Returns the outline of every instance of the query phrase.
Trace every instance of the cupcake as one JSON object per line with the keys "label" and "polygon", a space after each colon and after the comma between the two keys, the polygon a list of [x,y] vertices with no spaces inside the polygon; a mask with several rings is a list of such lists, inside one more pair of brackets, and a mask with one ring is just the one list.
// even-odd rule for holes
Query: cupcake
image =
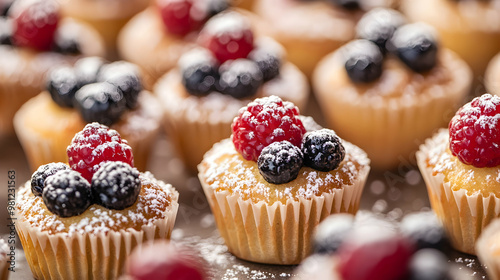
{"label": "cupcake", "polygon": [[486,271],[488,275],[489,279],[496,280],[500,279],[500,252],[499,248],[500,232],[500,220],[498,218],[492,222],[484,229],[476,243],[476,251],[479,259],[482,264],[486,267]]}
{"label": "cupcake", "polygon": [[354,38],[356,24],[363,12],[377,6],[392,6],[394,1],[390,0],[372,1],[328,1],[320,0],[316,1],[300,0],[255,0],[254,10],[264,21],[262,33],[275,39],[286,48],[290,61],[299,67],[306,75],[310,78],[317,63],[325,56]]}
{"label": "cupcake", "polygon": [[401,3],[401,9],[408,17],[411,21],[423,21],[435,27],[440,35],[443,46],[454,51],[468,63],[476,76],[482,76],[488,63],[493,56],[500,51],[500,25],[497,20],[500,16],[500,1],[496,0],[488,1],[483,1],[475,0],[471,1],[455,0],[429,0],[421,1],[403,0]]}
{"label": "cupcake", "polygon": [[397,11],[384,9],[375,9],[366,14],[359,22],[358,33],[362,39],[353,41],[327,56],[320,62],[313,75],[313,87],[327,122],[340,136],[364,149],[372,161],[373,167],[380,169],[393,169],[402,161],[413,162],[413,154],[424,139],[431,136],[438,128],[446,126],[450,118],[449,114],[457,108],[469,91],[472,80],[472,75],[468,65],[453,52],[440,46],[434,29],[426,24],[420,23],[405,24],[405,19]]}
{"label": "cupcake", "polygon": [[229,1],[225,0],[155,0],[151,6],[131,19],[120,33],[117,43],[118,50],[121,57],[140,66],[144,70],[146,87],[150,88],[161,76],[174,67],[182,54],[195,46],[199,31],[208,19],[229,7]]}
{"label": "cupcake", "polygon": [[119,32],[123,27],[133,16],[146,8],[150,4],[151,0],[99,0],[95,1],[85,0],[67,0],[65,1],[60,1],[63,15],[77,19],[90,25],[98,31],[105,40],[106,52],[107,57],[112,59],[117,57],[116,43]]}
{"label": "cupcake", "polygon": [[[292,64],[286,61],[282,47],[271,39],[266,37],[256,38],[254,43],[252,29],[244,17],[235,12],[224,12],[209,20],[200,34],[202,46],[185,53],[180,59],[177,67],[162,77],[155,86],[154,91],[159,98],[165,111],[164,126],[178,153],[189,171],[196,172],[196,167],[201,161],[205,152],[209,150],[213,144],[231,135],[230,125],[238,110],[256,97],[275,95],[294,103],[301,109],[305,108],[309,92],[306,77]],[[234,45],[238,47],[238,52],[232,52],[227,49]],[[232,38],[226,41],[222,38]]]}
{"label": "cupcake", "polygon": [[7,280],[9,275],[10,261],[8,254],[10,251],[9,247],[5,241],[4,239],[0,239],[0,280]]}
{"label": "cupcake", "polygon": [[474,244],[484,228],[495,218],[500,216],[499,208],[500,208],[499,190],[500,184],[500,155],[498,147],[500,140],[500,129],[498,121],[500,114],[500,97],[484,94],[463,106],[452,119],[449,125],[449,130],[441,130],[422,145],[417,153],[418,166],[426,183],[431,206],[444,225],[451,239],[451,243],[457,250],[471,254],[475,254]]}
{"label": "cupcake", "polygon": [[273,264],[297,264],[308,255],[311,249],[312,234],[318,223],[332,213],[354,213],[358,210],[361,194],[370,168],[368,159],[363,151],[350,143],[340,140],[332,130],[324,129],[307,132],[299,116],[298,108],[289,102],[282,101],[279,97],[273,96],[257,99],[242,109],[232,124],[233,136],[216,144],[205,155],[198,167],[200,181],[216,221],[217,227],[230,252],[242,259],[255,262]]}
{"label": "cupcake", "polygon": [[484,83],[485,86],[487,91],[488,92],[495,95],[500,95],[500,82],[498,78],[499,76],[500,78],[500,54],[497,54],[489,63],[487,68],[485,72]]}
{"label": "cupcake", "polygon": [[[178,207],[178,193],[172,186],[154,178],[150,172],[141,173],[133,167],[133,153],[126,141],[115,131],[97,123],[93,123],[77,134],[68,149],[69,166],[63,163],[52,163],[42,166],[34,173],[30,181],[20,188],[16,196],[15,217],[17,218],[16,229],[25,253],[26,258],[35,279],[115,279],[122,273],[126,258],[135,247],[139,247],[147,240],[169,239],[173,227]],[[95,156],[89,159],[89,152]]]}
{"label": "cupcake", "polygon": [[74,67],[66,66],[54,69],[47,77],[47,89],[24,104],[14,117],[15,129],[29,163],[33,170],[41,165],[53,162],[65,162],[66,156],[65,148],[69,145],[75,133],[83,129],[87,123],[96,121],[108,125],[117,130],[129,143],[135,151],[135,165],[140,171],[145,171],[150,152],[159,132],[162,115],[162,109],[157,100],[150,92],[143,90],[139,70],[135,65],[121,61],[110,63],[94,56],[78,60]]}
{"label": "cupcake", "polygon": [[90,27],[72,19],[60,17],[59,7],[55,1],[16,1],[10,6],[6,5],[9,1],[1,1],[0,6],[0,56],[2,60],[0,67],[0,135],[10,135],[14,133],[12,121],[15,112],[28,100],[40,92],[43,87],[44,77],[47,71],[55,66],[72,63],[79,57],[87,55],[104,55],[103,39]]}

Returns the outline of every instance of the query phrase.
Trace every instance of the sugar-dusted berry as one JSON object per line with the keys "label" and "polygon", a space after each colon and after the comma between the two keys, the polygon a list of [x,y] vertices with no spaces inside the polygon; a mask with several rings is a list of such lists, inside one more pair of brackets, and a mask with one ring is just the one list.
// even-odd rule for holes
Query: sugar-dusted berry
{"label": "sugar-dusted berry", "polygon": [[450,149],[453,155],[458,157],[463,163],[477,167],[494,167],[500,165],[500,121],[500,97],[489,94],[485,94],[476,98],[471,102],[464,105],[456,114],[449,123]]}
{"label": "sugar-dusted berry", "polygon": [[451,247],[450,241],[447,236],[444,228],[433,211],[424,211],[408,214],[401,220],[400,227],[402,233],[416,244],[417,249],[430,248],[445,251],[449,250]]}
{"label": "sugar-dusted berry", "polygon": [[89,182],[84,179],[81,174],[73,170],[62,170],[53,175],[48,177],[46,181],[42,196],[44,202],[48,210],[57,215],[63,217],[69,217],[78,215],[84,212],[92,203],[90,188]]}
{"label": "sugar-dusted berry", "polygon": [[280,74],[280,70],[282,62],[283,52],[284,52],[281,46],[272,40],[267,38],[263,38],[256,42],[256,47],[249,53],[248,58],[251,60],[256,62],[259,68],[262,73],[264,81],[268,81],[276,77]]}
{"label": "sugar-dusted berry", "polygon": [[345,157],[345,149],[339,138],[332,129],[322,129],[314,131],[305,134],[302,143],[302,151],[304,155],[304,163],[305,165],[320,171],[325,171],[325,172],[333,170],[337,168]]}
{"label": "sugar-dusted berry", "polygon": [[12,20],[8,19],[5,19],[0,17],[0,45],[12,45],[12,37],[13,33],[12,24]]}
{"label": "sugar-dusted berry", "polygon": [[359,39],[351,42],[345,46],[345,68],[350,79],[355,83],[369,83],[379,78],[382,74],[383,54],[374,42],[362,39]]}
{"label": "sugar-dusted berry", "polygon": [[232,140],[236,149],[245,159],[250,160],[257,161],[262,149],[274,142],[283,141],[285,140],[300,148],[303,135],[306,131],[299,117],[299,109],[291,103],[282,100],[276,96],[271,96],[257,99],[241,109],[238,116],[233,120],[232,127]]}
{"label": "sugar-dusted berry", "polygon": [[114,85],[122,92],[126,102],[127,108],[135,108],[137,105],[139,93],[142,91],[143,87],[142,82],[140,76],[140,71],[137,66],[131,63],[123,61],[116,61],[109,64],[103,65],[99,71],[97,77],[97,82],[107,82]]}
{"label": "sugar-dusted berry", "polygon": [[81,86],[91,83],[95,83],[97,81],[97,77],[100,70],[107,62],[103,58],[94,56],[95,57],[88,57],[82,58],[77,61],[74,66],[76,72]]}
{"label": "sugar-dusted berry", "polygon": [[321,222],[316,229],[314,236],[313,243],[313,253],[318,254],[332,254],[337,252],[343,241],[347,238],[354,227],[354,216],[350,214],[344,213],[340,213],[331,215]]}
{"label": "sugar-dusted berry", "polygon": [[246,59],[239,59],[227,61],[219,68],[220,79],[219,80],[218,89],[221,93],[229,95],[236,98],[243,98],[250,97],[256,94],[263,81],[263,75],[256,62]]}
{"label": "sugar-dusted berry", "polygon": [[183,36],[199,28],[207,18],[208,14],[207,8],[203,5],[205,1],[193,0],[157,0],[156,2],[160,11],[161,17],[168,33],[176,35]]}
{"label": "sugar-dusted berry", "polygon": [[215,90],[216,84],[219,78],[218,68],[218,64],[215,58],[211,53],[211,52],[204,48],[196,48],[182,55],[178,62],[182,77],[182,82],[188,93],[197,96],[201,96],[206,95]]}
{"label": "sugar-dusted berry", "polygon": [[386,8],[376,8],[366,13],[359,21],[356,28],[357,37],[371,41],[378,45],[381,51],[385,53],[386,42],[390,39],[396,30],[398,28],[406,23],[405,17],[399,12],[395,10]]}
{"label": "sugar-dusted berry", "polygon": [[303,155],[299,148],[287,141],[281,141],[272,143],[263,149],[258,159],[258,165],[259,171],[266,181],[273,184],[281,184],[289,182],[297,178],[299,172],[303,164]]}
{"label": "sugar-dusted berry", "polygon": [[75,94],[80,88],[80,83],[78,77],[74,68],[67,66],[62,66],[54,69],[48,74],[47,79],[47,88],[54,102],[55,102],[62,107],[73,107]]}
{"label": "sugar-dusted berry", "polygon": [[40,166],[32,175],[31,180],[31,187],[32,193],[36,196],[41,196],[44,188],[46,179],[59,171],[64,170],[70,169],[69,166],[61,162],[56,163],[51,163]]}
{"label": "sugar-dusted berry", "polygon": [[91,182],[92,177],[99,168],[102,163],[108,161],[121,161],[127,163],[133,167],[133,157],[132,150],[126,140],[122,139],[120,135],[116,130],[110,129],[106,126],[98,123],[91,123],[86,125],[84,129],[76,134],[67,149],[68,161],[71,168],[81,173],[84,178]]}

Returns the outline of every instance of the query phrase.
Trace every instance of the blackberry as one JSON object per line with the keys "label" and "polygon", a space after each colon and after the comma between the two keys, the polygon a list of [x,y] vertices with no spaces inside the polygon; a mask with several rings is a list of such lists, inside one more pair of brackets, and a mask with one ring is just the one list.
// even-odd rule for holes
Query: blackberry
{"label": "blackberry", "polygon": [[90,206],[92,201],[91,196],[90,185],[87,180],[84,179],[79,172],[70,169],[57,172],[56,174],[47,178],[42,196],[44,203],[49,211],[61,217],[69,217],[78,215],[82,213]]}
{"label": "blackberry", "polygon": [[66,170],[70,169],[68,165],[63,163],[59,162],[57,163],[51,163],[40,166],[32,175],[31,180],[31,187],[32,193],[36,196],[42,196],[43,191],[46,179],[61,170]]}
{"label": "blackberry", "polygon": [[328,217],[320,223],[315,232],[313,244],[313,253],[318,254],[331,254],[335,253],[354,227],[354,216],[350,214],[338,213],[340,214],[335,214]]}
{"label": "blackberry", "polygon": [[243,98],[250,97],[256,94],[263,81],[263,76],[256,62],[246,59],[237,59],[223,64],[219,69],[220,77],[218,88],[221,93],[237,98]]}
{"label": "blackberry", "polygon": [[360,39],[361,40],[356,40],[350,43],[345,47],[346,57],[345,68],[350,79],[355,83],[369,83],[379,78],[382,73],[382,68],[383,56],[379,48],[371,41]]}
{"label": "blackberry", "polygon": [[416,72],[424,72],[430,70],[436,65],[437,60],[438,42],[437,44],[436,31],[430,26],[423,23],[414,23],[402,26],[395,31],[392,38],[388,41],[387,46],[388,50],[392,52],[396,55],[411,69]]}
{"label": "blackberry", "polygon": [[53,48],[54,51],[64,54],[76,55],[81,54],[80,44],[76,35],[68,30],[66,30],[62,27],[59,27],[55,34]]}
{"label": "blackberry", "polygon": [[262,73],[263,81],[267,81],[272,79],[278,76],[280,72],[281,60],[279,54],[272,51],[273,50],[268,50],[264,48],[256,48],[249,54],[248,58],[253,61],[256,62],[259,68]]}
{"label": "blackberry", "polygon": [[216,60],[208,50],[204,49],[196,49],[189,52],[182,56],[179,63],[182,74],[182,82],[187,91],[191,94],[197,96],[201,96],[206,95],[215,90],[215,86],[219,79],[218,66]]}
{"label": "blackberry", "polygon": [[2,0],[4,1],[0,1],[0,17],[7,17],[9,12],[10,8],[15,0]]}
{"label": "blackberry", "polygon": [[260,174],[262,175],[267,182],[274,184],[281,184],[289,182],[296,178],[303,164],[303,155],[299,148],[288,141],[281,141],[279,142],[274,142],[263,149],[257,161]]}
{"label": "blackberry", "polygon": [[107,82],[112,84],[118,87],[121,91],[126,101],[126,104],[128,108],[132,109],[136,107],[139,94],[142,91],[143,87],[140,77],[140,72],[136,65],[123,61],[118,61],[103,66],[98,73],[97,82]]}
{"label": "blackberry", "polygon": [[449,275],[450,265],[447,256],[440,252],[436,250],[430,249],[424,249],[416,252],[412,257],[409,264],[409,274],[407,279],[412,280],[449,280],[454,279]]}
{"label": "blackberry", "polygon": [[106,62],[103,58],[99,57],[87,57],[78,60],[75,64],[74,67],[79,79],[81,87],[82,86],[92,83],[96,83],[98,74],[102,66],[106,64]]}
{"label": "blackberry", "polygon": [[47,88],[54,102],[55,102],[62,107],[73,107],[75,94],[80,88],[80,84],[76,73],[73,67],[65,66],[61,66],[51,71],[47,77]]}
{"label": "blackberry", "polygon": [[75,93],[75,106],[79,111],[82,117],[87,123],[96,122],[109,126],[119,120],[119,119],[126,109],[126,102],[121,91],[116,86],[106,82],[101,83],[93,83],[84,86]]}
{"label": "blackberry", "polygon": [[409,214],[407,215],[401,220],[400,227],[402,234],[413,240],[418,249],[427,248],[437,249],[442,251],[446,251],[450,249],[451,245],[444,229],[437,217],[431,210],[426,212],[421,212]]}
{"label": "blackberry", "polygon": [[139,172],[136,168],[132,168],[129,164],[123,162],[113,161],[109,161],[102,164],[93,176],[91,185],[92,193],[96,203],[101,205],[109,209],[121,210],[131,206],[135,203],[141,189],[141,182],[139,178]]}
{"label": "blackberry", "polygon": [[360,0],[327,0],[329,1],[333,4],[344,8],[349,10],[353,10],[361,8],[360,7]]}
{"label": "blackberry", "polygon": [[228,9],[230,6],[229,1],[227,0],[208,0],[208,9],[207,7],[208,14],[208,18],[209,18],[223,11]]}
{"label": "blackberry", "polygon": [[11,45],[13,44],[12,37],[13,32],[12,27],[12,20],[0,18],[0,44],[3,45]]}
{"label": "blackberry", "polygon": [[402,14],[395,10],[384,8],[376,8],[369,11],[361,18],[356,27],[357,37],[364,39],[369,40],[378,45],[383,54],[386,50],[386,43],[392,36],[396,29],[405,24],[406,20]]}
{"label": "blackberry", "polygon": [[337,168],[345,157],[345,149],[335,132],[329,129],[322,129],[317,131],[307,132],[304,136],[302,142],[302,150],[304,157],[304,164],[309,167],[313,168],[320,171],[325,171],[325,172],[333,170]]}

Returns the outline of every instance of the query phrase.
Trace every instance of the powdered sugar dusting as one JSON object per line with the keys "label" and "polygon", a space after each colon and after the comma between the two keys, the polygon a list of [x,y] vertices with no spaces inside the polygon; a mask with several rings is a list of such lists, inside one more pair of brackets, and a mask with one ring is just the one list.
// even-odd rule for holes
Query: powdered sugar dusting
{"label": "powdered sugar dusting", "polygon": [[[239,13],[235,11],[229,11],[220,13],[209,20],[205,25],[201,32],[216,35],[224,33],[229,34],[231,38],[238,39],[244,35],[242,31],[251,29],[251,25],[249,21],[245,17]],[[203,37],[203,34],[199,35]]]}

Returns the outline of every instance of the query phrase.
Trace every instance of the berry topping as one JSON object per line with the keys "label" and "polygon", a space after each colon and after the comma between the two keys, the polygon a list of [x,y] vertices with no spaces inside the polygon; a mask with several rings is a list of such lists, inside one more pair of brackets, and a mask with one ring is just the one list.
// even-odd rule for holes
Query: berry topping
{"label": "berry topping", "polygon": [[423,23],[413,23],[404,25],[397,29],[387,44],[388,50],[394,53],[412,70],[418,72],[424,72],[429,70],[436,66],[438,45],[437,41],[436,32],[431,26]]}
{"label": "berry topping", "polygon": [[121,210],[133,205],[136,201],[141,189],[141,182],[139,178],[139,172],[136,168],[132,168],[129,164],[123,162],[111,161],[102,164],[92,178],[91,186],[92,194],[97,204],[101,205],[109,209]]}
{"label": "berry topping", "polygon": [[299,117],[299,109],[290,102],[282,101],[278,96],[272,96],[257,99],[240,109],[239,115],[233,120],[232,127],[232,140],[236,149],[245,159],[250,160],[257,161],[262,149],[272,143],[286,140],[295,146],[300,147],[302,139],[305,129]]}
{"label": "berry topping", "polygon": [[406,215],[402,220],[400,224],[401,232],[416,244],[417,249],[428,248],[438,249],[444,251],[449,250],[450,246],[449,240],[442,225],[435,214],[431,210],[426,212],[419,212]]}
{"label": "berry topping", "polygon": [[80,84],[76,73],[74,68],[67,66],[63,66],[52,70],[48,76],[47,83],[47,89],[51,95],[52,99],[59,105],[62,107],[73,107],[74,98],[75,94],[80,88]]}
{"label": "berry topping", "polygon": [[410,259],[413,253],[413,248],[411,242],[402,236],[393,231],[380,226],[367,226],[357,228],[349,235],[340,247],[338,251],[339,267],[339,272],[344,280],[394,280],[405,279]]}
{"label": "berry topping", "polygon": [[183,36],[199,28],[207,18],[207,10],[203,5],[205,1],[191,0],[157,0],[156,2],[160,10],[162,20],[169,33],[181,36]]}
{"label": "berry topping", "polygon": [[207,95],[215,89],[216,82],[218,81],[219,77],[217,61],[207,49],[203,48],[197,48],[183,55],[179,60],[179,64],[182,75],[182,82],[188,92],[193,95],[198,96]]}
{"label": "berry topping", "polygon": [[476,98],[462,107],[458,111],[449,124],[450,145],[450,149],[453,155],[458,157],[459,160],[465,164],[472,165],[476,167],[494,167],[500,165],[500,129],[500,97],[488,94],[484,94]]}
{"label": "berry topping", "polygon": [[[272,40],[260,40],[257,45],[257,47],[252,50],[248,56],[249,59],[256,62],[263,76],[263,80],[266,81],[273,79],[279,75],[283,53],[282,47],[278,45]],[[264,41],[264,43],[261,42]]]}
{"label": "berry topping", "polygon": [[84,86],[77,91],[75,95],[75,106],[79,111],[83,119],[87,122],[98,122],[106,125],[110,125],[114,123],[119,119],[126,109],[126,101],[122,93],[117,86],[111,84],[106,82],[100,83],[93,83]]}
{"label": "berry topping", "polygon": [[230,6],[229,0],[207,0],[208,8],[207,7],[208,13],[208,17],[211,17],[229,8]]}
{"label": "berry topping", "polygon": [[263,81],[262,73],[256,62],[246,59],[236,59],[224,63],[219,69],[220,78],[218,88],[221,93],[229,95],[236,98],[243,98],[250,97],[256,94]]}
{"label": "berry topping", "polygon": [[14,7],[14,31],[13,38],[16,45],[24,47],[28,47],[44,51],[50,49],[53,43],[55,33],[59,20],[59,7],[56,1],[50,0],[36,0],[35,2],[31,2],[25,6],[24,3]]}
{"label": "berry topping", "polygon": [[258,159],[258,165],[259,171],[266,181],[273,184],[281,184],[289,182],[297,178],[299,171],[303,164],[303,155],[299,148],[287,141],[281,141],[272,143],[263,149]]}
{"label": "berry topping", "polygon": [[199,36],[200,44],[208,49],[213,53],[220,63],[230,60],[241,58],[246,58],[253,48],[253,33],[250,25],[244,16],[236,12],[223,12],[213,17],[206,23]]}
{"label": "berry topping", "polygon": [[377,45],[370,41],[362,39],[353,41],[346,46],[345,45],[346,51],[345,56],[346,60],[345,64],[345,68],[350,79],[356,83],[369,83],[379,78],[382,73],[382,69],[383,55]]}
{"label": "berry topping", "polygon": [[436,250],[430,249],[424,249],[416,252],[413,256],[410,263],[409,268],[409,276],[406,278],[409,280],[448,280],[455,279],[455,277],[450,277],[449,273],[450,269],[450,265],[446,256],[442,253]]}
{"label": "berry topping", "polygon": [[8,19],[4,19],[0,18],[0,44],[3,45],[12,45],[12,20]]}
{"label": "berry topping", "polygon": [[9,12],[10,8],[15,0],[1,0],[0,3],[0,17],[7,17],[7,16]]}
{"label": "berry topping", "polygon": [[47,209],[51,212],[62,217],[69,217],[78,215],[84,212],[91,204],[91,199],[90,184],[81,175],[81,174],[73,170],[62,170],[51,176],[46,179],[42,197]]}
{"label": "berry topping", "polygon": [[55,34],[53,50],[59,53],[65,54],[76,55],[81,54],[80,46],[79,41],[77,35],[70,30],[66,30],[63,28],[58,28]]}
{"label": "berry topping", "polygon": [[386,43],[392,36],[395,30],[406,23],[406,19],[402,14],[395,10],[384,8],[376,8],[366,13],[359,21],[356,28],[357,36],[363,39],[369,40],[377,44],[382,52],[385,52]]}
{"label": "berry topping", "polygon": [[70,169],[68,165],[63,163],[59,162],[57,163],[51,163],[40,166],[32,175],[31,180],[31,187],[32,193],[36,196],[42,196],[43,191],[46,179],[61,170],[66,170]]}
{"label": "berry topping", "polygon": [[84,129],[76,134],[67,149],[68,161],[71,168],[81,173],[84,178],[91,182],[92,176],[99,168],[102,163],[108,161],[119,161],[127,163],[133,167],[133,157],[132,150],[126,140],[122,140],[119,134],[116,130],[110,129],[106,126],[98,123],[92,123],[86,125]]}
{"label": "berry topping", "polygon": [[102,66],[98,74],[97,81],[100,82],[107,82],[116,86],[122,92],[126,102],[127,108],[135,108],[137,104],[138,97],[143,88],[138,67],[133,64],[123,61],[118,61]]}
{"label": "berry topping", "polygon": [[106,62],[103,58],[97,57],[85,57],[87,58],[82,58],[77,61],[74,66],[76,72],[78,76],[81,86],[88,84],[97,82],[97,77],[100,70],[102,66],[106,64]]}
{"label": "berry topping", "polygon": [[327,0],[334,4],[338,6],[342,7],[349,10],[359,9],[360,7],[360,0]]}
{"label": "berry topping", "polygon": [[304,155],[304,163],[305,165],[320,171],[330,171],[336,169],[345,157],[345,150],[339,138],[332,129],[322,129],[314,131],[305,134],[302,143],[302,151]]}
{"label": "berry topping", "polygon": [[165,241],[157,241],[143,244],[142,248],[135,249],[127,260],[125,267],[126,274],[130,276],[135,280],[147,280],[156,279],[167,280],[171,279],[184,280],[200,280],[209,279],[206,272],[209,270],[206,261],[186,247]]}
{"label": "berry topping", "polygon": [[354,216],[350,214],[339,213],[337,214],[331,215],[321,222],[317,228],[315,232],[313,246],[313,253],[322,254],[330,254],[335,253],[351,231],[354,226]]}

